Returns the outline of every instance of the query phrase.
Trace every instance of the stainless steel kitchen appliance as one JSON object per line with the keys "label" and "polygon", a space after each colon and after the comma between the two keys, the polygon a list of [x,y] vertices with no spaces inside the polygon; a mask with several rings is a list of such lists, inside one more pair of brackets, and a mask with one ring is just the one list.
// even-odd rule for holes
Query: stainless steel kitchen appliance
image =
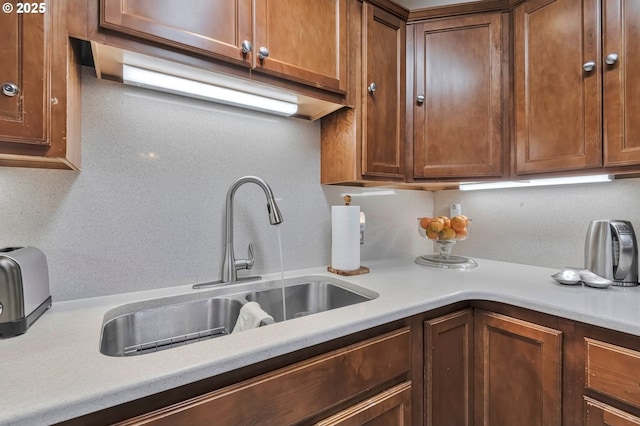
{"label": "stainless steel kitchen appliance", "polygon": [[603,219],[605,220],[593,220],[588,227],[585,243],[585,268],[598,275],[613,281],[613,285],[622,286],[633,286],[638,285],[638,249],[637,242],[633,227],[629,221]]}
{"label": "stainless steel kitchen appliance", "polygon": [[12,337],[26,332],[29,327],[51,306],[51,299],[49,287],[48,267],[46,257],[43,252],[34,247],[9,247],[0,249],[0,338]]}

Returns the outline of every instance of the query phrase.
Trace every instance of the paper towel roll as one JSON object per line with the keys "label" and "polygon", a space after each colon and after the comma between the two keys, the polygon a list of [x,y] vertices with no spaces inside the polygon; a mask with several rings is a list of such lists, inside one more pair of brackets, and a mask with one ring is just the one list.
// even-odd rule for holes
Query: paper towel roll
{"label": "paper towel roll", "polygon": [[356,270],[360,268],[360,210],[359,206],[332,206],[332,238],[331,261],[331,267],[337,270],[348,271]]}

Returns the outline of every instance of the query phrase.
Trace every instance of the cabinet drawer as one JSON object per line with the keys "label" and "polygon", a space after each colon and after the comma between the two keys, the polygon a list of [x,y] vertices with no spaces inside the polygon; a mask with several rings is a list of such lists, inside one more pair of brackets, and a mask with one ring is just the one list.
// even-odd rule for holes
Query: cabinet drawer
{"label": "cabinet drawer", "polygon": [[129,420],[120,424],[133,425],[206,425],[215,420],[215,425],[295,424],[329,409],[337,404],[356,398],[359,394],[406,374],[411,368],[411,344],[409,326],[396,331],[349,346],[239,383]]}
{"label": "cabinet drawer", "polygon": [[640,407],[640,352],[591,339],[585,337],[586,369],[586,387],[630,404]]}
{"label": "cabinet drawer", "polygon": [[411,422],[411,381],[396,386],[383,392],[333,416],[317,423],[313,426],[347,426],[370,425],[403,426],[409,426]]}
{"label": "cabinet drawer", "polygon": [[587,397],[584,397],[585,411],[585,426],[635,426],[640,425],[640,418],[633,416],[628,413]]}

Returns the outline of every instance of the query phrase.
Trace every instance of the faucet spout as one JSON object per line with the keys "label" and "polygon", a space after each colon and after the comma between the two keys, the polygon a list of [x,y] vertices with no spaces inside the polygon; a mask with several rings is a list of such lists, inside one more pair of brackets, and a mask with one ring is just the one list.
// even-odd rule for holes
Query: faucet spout
{"label": "faucet spout", "polygon": [[237,282],[237,269],[250,269],[253,265],[253,248],[249,245],[249,259],[235,259],[233,239],[233,204],[235,193],[239,187],[247,183],[253,183],[261,187],[265,194],[267,201],[267,209],[271,226],[283,223],[283,218],[270,187],[263,179],[255,176],[245,176],[238,179],[231,184],[227,192],[225,214],[226,226],[225,249],[225,254],[223,263],[222,278],[221,283]]}
{"label": "faucet spout", "polygon": [[270,224],[273,225],[277,225],[283,222],[282,215],[274,198],[270,196],[267,200],[267,208],[269,216]]}

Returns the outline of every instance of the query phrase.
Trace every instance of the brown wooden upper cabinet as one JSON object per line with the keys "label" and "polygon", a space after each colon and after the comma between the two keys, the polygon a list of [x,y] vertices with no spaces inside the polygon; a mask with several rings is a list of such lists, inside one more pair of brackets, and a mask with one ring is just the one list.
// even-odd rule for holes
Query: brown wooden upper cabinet
{"label": "brown wooden upper cabinet", "polygon": [[603,55],[604,101],[604,164],[607,166],[640,165],[640,75],[638,71],[640,67],[640,2],[632,0],[604,0],[603,5],[603,24],[605,29],[602,51]]}
{"label": "brown wooden upper cabinet", "polygon": [[321,130],[321,184],[349,183],[359,183],[377,181],[403,182],[405,178],[406,68],[406,28],[405,19],[368,2],[349,1],[350,82],[348,90],[353,108],[345,108],[323,118]]}
{"label": "brown wooden upper cabinet", "polygon": [[80,162],[79,139],[79,74],[73,58],[74,52],[70,47],[66,34],[65,20],[66,12],[64,2],[49,1],[37,4],[37,13],[0,13],[0,20],[0,119],[0,165],[51,168],[78,169]]}
{"label": "brown wooden upper cabinet", "polygon": [[363,61],[364,83],[367,87],[362,100],[363,114],[363,175],[393,178],[404,178],[404,144],[406,75],[405,62],[406,25],[400,18],[365,2],[363,12]]}
{"label": "brown wooden upper cabinet", "polygon": [[597,0],[530,0],[515,9],[515,126],[516,174],[522,174],[640,164],[640,122],[636,119],[640,111],[640,77],[634,72],[640,64],[640,26],[640,4],[632,0],[605,0],[601,2]]}
{"label": "brown wooden upper cabinet", "polygon": [[413,178],[422,178],[495,177],[503,174],[503,82],[502,61],[503,43],[502,16],[499,12],[454,18],[432,20],[414,25],[415,90],[412,96],[413,114]]}
{"label": "brown wooden upper cabinet", "polygon": [[100,0],[100,27],[105,28],[162,44],[179,50],[188,51],[226,61],[262,72],[279,76],[295,82],[342,94],[346,93],[347,66],[346,59],[347,37],[346,20],[347,0],[228,0],[177,2],[172,0]]}
{"label": "brown wooden upper cabinet", "polygon": [[0,61],[0,80],[2,94],[0,96],[0,138],[4,141],[13,141],[17,143],[40,144],[46,144],[46,119],[47,99],[45,99],[46,76],[45,59],[46,48],[44,27],[45,23],[44,14],[31,14],[1,13],[0,18],[0,38],[3,42],[0,46],[2,61]]}

